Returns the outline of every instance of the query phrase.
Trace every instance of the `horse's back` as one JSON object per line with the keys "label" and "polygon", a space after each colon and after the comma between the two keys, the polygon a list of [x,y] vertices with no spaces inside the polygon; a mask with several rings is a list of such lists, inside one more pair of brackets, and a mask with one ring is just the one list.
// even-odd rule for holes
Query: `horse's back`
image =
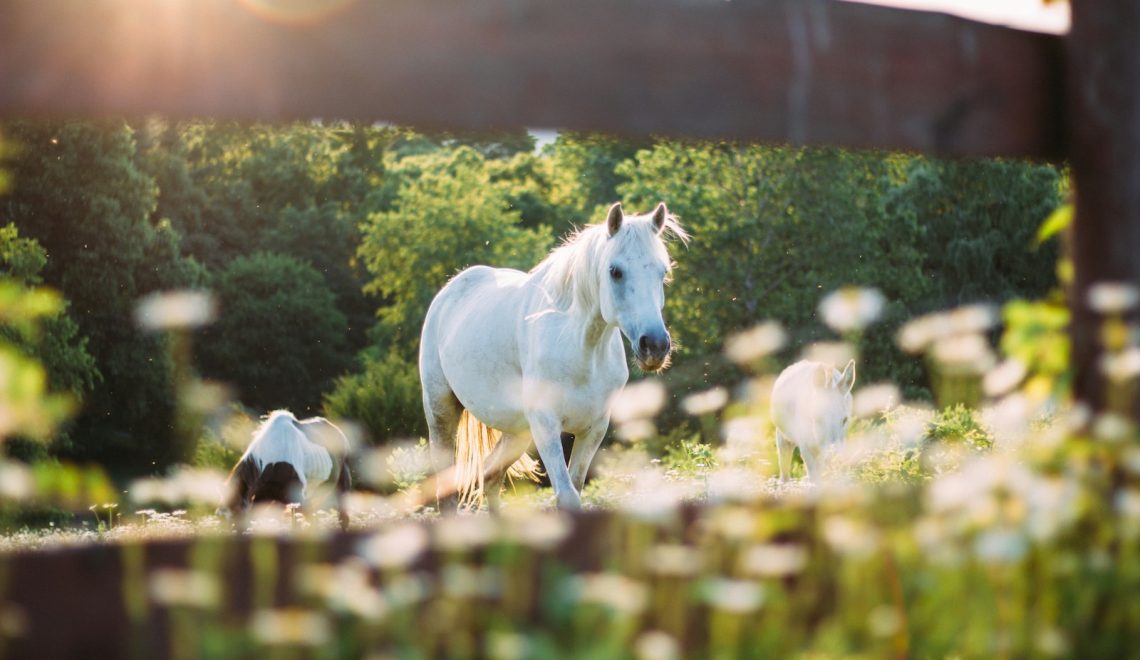
{"label": "horse's back", "polygon": [[517,270],[475,266],[463,271],[449,282],[435,297],[425,319],[420,348],[420,376],[426,391],[446,389],[480,420],[506,431],[523,421],[517,399],[522,369],[520,356],[525,338],[526,318],[538,295],[527,274]]}
{"label": "horse's back", "polygon": [[774,383],[771,396],[771,415],[778,429],[793,437],[799,434],[796,427],[805,420],[807,403],[816,395],[819,385],[817,381],[826,368],[822,363],[805,360],[801,360],[783,370]]}
{"label": "horse's back", "polygon": [[474,266],[463,271],[449,282],[436,296],[428,310],[424,325],[421,350],[435,350],[450,353],[453,360],[463,358],[459,353],[501,358],[496,352],[514,345],[514,335],[528,299],[526,274],[516,270]]}
{"label": "horse's back", "polygon": [[309,482],[318,483],[328,480],[332,475],[333,468],[331,454],[327,448],[310,440],[302,427],[302,423],[291,414],[283,411],[275,411],[262,426],[247,451],[263,468],[269,464],[285,462],[297,466],[303,486],[307,487]]}
{"label": "horse's back", "polygon": [[480,265],[467,268],[449,281],[437,294],[430,305],[425,322],[425,331],[432,325],[444,320],[449,324],[462,322],[468,317],[480,317],[495,313],[505,307],[514,307],[518,301],[520,292],[528,279],[525,273],[513,269],[495,268]]}
{"label": "horse's back", "polygon": [[297,426],[309,441],[324,448],[334,455],[339,456],[344,456],[348,454],[349,449],[347,437],[341,429],[324,417],[314,417],[298,421]]}

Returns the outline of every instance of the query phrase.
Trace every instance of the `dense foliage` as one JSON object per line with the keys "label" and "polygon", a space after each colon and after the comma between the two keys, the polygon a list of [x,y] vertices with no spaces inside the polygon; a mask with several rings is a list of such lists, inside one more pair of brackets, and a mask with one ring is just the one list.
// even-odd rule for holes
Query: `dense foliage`
{"label": "dense foliage", "polygon": [[284,406],[303,414],[318,412],[322,392],[326,391],[333,378],[347,368],[343,347],[347,328],[345,317],[337,308],[335,298],[316,269],[292,257],[261,251],[249,256],[238,257],[221,272],[214,283],[221,310],[218,321],[202,334],[199,353],[202,369],[238,387],[241,400],[262,411]]}
{"label": "dense foliage", "polygon": [[732,371],[720,352],[726,338],[766,318],[781,320],[793,338],[778,360],[790,361],[806,343],[833,337],[816,316],[821,296],[842,285],[878,286],[888,301],[883,319],[861,336],[861,381],[892,379],[910,396],[927,396],[924,364],[899,352],[892,340],[903,318],[961,302],[1039,296],[1054,284],[1055,247],[1030,249],[1033,230],[1063,195],[1063,178],[1054,168],[1011,162],[944,162],[904,155],[664,141],[633,143],[566,133],[539,152],[525,133],[484,136],[422,135],[386,126],[304,124],[280,127],[152,120],[140,124],[13,122],[3,128],[15,150],[9,161],[14,188],[0,203],[0,217],[43,248],[42,280],[62,291],[75,326],[47,363],[56,383],[84,397],[83,412],[61,453],[113,464],[162,467],[187,451],[166,442],[174,407],[166,342],[124,323],[141,294],[160,289],[204,285],[216,291],[222,305],[218,324],[195,337],[201,375],[235,384],[241,401],[257,411],[288,406],[361,418],[374,441],[416,435],[423,430],[414,367],[421,319],[434,292],[461,268],[478,262],[527,269],[574,226],[597,220],[606,204],[620,198],[630,210],[647,209],[662,199],[696,237],[687,249],[675,247],[676,276],[667,296],[666,318],[680,347],[668,378],[676,395],[704,388]]}

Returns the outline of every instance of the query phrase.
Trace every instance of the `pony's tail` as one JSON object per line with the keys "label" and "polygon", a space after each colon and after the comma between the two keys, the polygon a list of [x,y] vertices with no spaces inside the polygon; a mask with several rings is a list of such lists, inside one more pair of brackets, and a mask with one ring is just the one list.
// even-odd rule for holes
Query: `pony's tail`
{"label": "pony's tail", "polygon": [[[455,479],[460,506],[480,506],[485,495],[486,459],[503,436],[500,432],[487,426],[464,409],[459,420],[456,439],[456,468]],[[506,475],[512,482],[516,479],[527,479],[537,482],[542,474],[538,462],[525,452],[506,470]]]}

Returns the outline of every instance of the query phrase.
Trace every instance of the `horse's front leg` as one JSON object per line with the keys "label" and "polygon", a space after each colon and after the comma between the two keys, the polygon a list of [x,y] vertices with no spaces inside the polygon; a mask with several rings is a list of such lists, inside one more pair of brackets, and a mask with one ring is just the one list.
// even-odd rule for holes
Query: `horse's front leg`
{"label": "horse's front leg", "polygon": [[581,505],[580,494],[571,481],[561,442],[561,424],[558,416],[546,411],[536,411],[528,413],[527,417],[535,444],[553,488],[558,506],[563,509],[579,509]]}
{"label": "horse's front leg", "polygon": [[569,464],[569,472],[572,484],[581,493],[589,468],[604,437],[609,424],[609,415],[596,422],[576,438],[572,449]]}

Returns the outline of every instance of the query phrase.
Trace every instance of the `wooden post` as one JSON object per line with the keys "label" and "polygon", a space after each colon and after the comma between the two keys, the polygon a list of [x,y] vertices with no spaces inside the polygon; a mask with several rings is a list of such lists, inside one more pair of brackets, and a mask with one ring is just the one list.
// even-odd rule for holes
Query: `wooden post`
{"label": "wooden post", "polygon": [[[1104,318],[1089,307],[1088,296],[1089,287],[1098,282],[1124,282],[1140,287],[1140,5],[1132,0],[1078,0],[1072,3],[1072,27],[1068,45],[1067,91],[1069,118],[1069,148],[1076,191],[1076,218],[1071,235],[1076,274],[1072,298],[1072,361],[1076,367],[1075,396],[1096,411],[1104,411],[1108,405],[1108,388],[1099,364],[1104,348],[1101,334]],[[1140,401],[1134,397],[1129,408],[1133,419],[1140,417]]]}

